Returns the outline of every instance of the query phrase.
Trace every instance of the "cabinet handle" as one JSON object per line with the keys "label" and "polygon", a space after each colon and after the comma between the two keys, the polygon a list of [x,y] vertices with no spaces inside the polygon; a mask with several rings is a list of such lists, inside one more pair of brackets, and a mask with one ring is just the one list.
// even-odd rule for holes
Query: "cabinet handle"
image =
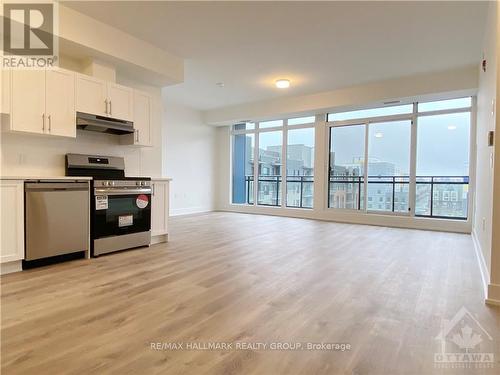
{"label": "cabinet handle", "polygon": [[51,132],[51,116],[49,113],[48,118],[48,131]]}
{"label": "cabinet handle", "polygon": [[45,115],[43,112],[42,117],[42,131],[45,132]]}
{"label": "cabinet handle", "polygon": [[156,195],[155,194],[155,185],[154,182],[151,186],[152,190],[152,196]]}
{"label": "cabinet handle", "polygon": [[139,129],[137,129],[136,132],[136,141],[139,142]]}
{"label": "cabinet handle", "polygon": [[109,115],[112,115],[112,102],[113,101],[109,100]]}
{"label": "cabinet handle", "polygon": [[105,99],[105,113],[108,114],[108,101],[109,100]]}

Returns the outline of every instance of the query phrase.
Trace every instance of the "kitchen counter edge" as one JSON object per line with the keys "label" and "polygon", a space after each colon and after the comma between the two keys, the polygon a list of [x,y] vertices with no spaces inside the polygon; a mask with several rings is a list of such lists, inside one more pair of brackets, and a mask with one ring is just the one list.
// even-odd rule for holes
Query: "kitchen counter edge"
{"label": "kitchen counter edge", "polygon": [[88,181],[92,180],[92,177],[84,176],[0,176],[0,180],[32,180],[51,181],[55,181],[59,180],[70,181],[84,180]]}

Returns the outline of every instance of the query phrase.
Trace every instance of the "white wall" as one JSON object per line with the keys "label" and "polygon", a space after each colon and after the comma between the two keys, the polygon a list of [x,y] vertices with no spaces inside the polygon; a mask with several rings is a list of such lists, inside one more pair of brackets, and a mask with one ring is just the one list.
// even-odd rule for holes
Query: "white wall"
{"label": "white wall", "polygon": [[164,169],[164,175],[172,178],[170,197],[170,210],[171,215],[187,214],[191,213],[209,211],[214,208],[215,160],[216,149],[215,144],[215,129],[204,124],[200,112],[169,100],[164,97],[163,101],[164,107],[163,124],[165,135],[164,139],[166,163]]}
{"label": "white wall", "polygon": [[493,193],[493,208],[492,231],[491,267],[490,282],[488,289],[488,300],[500,305],[500,124],[500,104],[498,101],[498,93],[500,89],[500,63],[498,55],[500,48],[500,6],[495,2],[496,10],[496,18],[496,26],[489,30],[497,36],[496,43],[496,64],[491,67],[496,70],[496,107],[495,111],[496,118],[495,145]]}
{"label": "white wall", "polygon": [[494,149],[486,144],[488,132],[495,129],[495,119],[494,102],[496,95],[496,69],[497,65],[496,46],[497,41],[496,34],[496,3],[492,2],[490,6],[483,47],[484,57],[487,61],[487,69],[485,73],[479,66],[479,85],[477,105],[477,150],[475,215],[473,227],[473,234],[480,251],[479,256],[485,278],[485,282],[489,284],[491,269],[492,227],[492,219],[493,211],[492,204],[493,194],[492,190],[494,173],[493,166]]}

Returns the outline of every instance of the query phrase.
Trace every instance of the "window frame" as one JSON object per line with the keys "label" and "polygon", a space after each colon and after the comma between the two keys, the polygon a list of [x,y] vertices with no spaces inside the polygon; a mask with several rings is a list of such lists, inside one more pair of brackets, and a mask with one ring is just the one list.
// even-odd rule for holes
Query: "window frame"
{"label": "window frame", "polygon": [[[261,207],[273,209],[285,208],[295,210],[310,210],[314,209],[314,199],[313,202],[313,207],[303,207],[287,206],[286,198],[287,188],[286,173],[288,134],[288,129],[292,130],[312,128],[316,130],[316,125],[318,121],[318,116],[314,115],[309,115],[316,117],[314,122],[295,125],[288,125],[288,117],[281,119],[284,125],[280,126],[261,128],[260,125],[261,122],[273,121],[274,120],[251,121],[247,121],[255,124],[254,129],[234,129],[235,124],[230,126],[230,180],[230,193],[229,204],[242,207]],[[282,131],[282,149],[281,188],[280,205],[274,205],[258,204],[259,165],[258,161],[259,155],[259,135],[262,133],[276,132],[274,131]],[[254,179],[253,204],[241,203],[232,203],[233,179],[232,180],[233,147],[234,143],[233,139],[235,135],[240,135],[242,134],[255,134],[254,145],[254,160],[258,160],[256,164],[254,161],[253,177]],[[307,114],[299,117],[310,117]],[[293,119],[298,117],[289,117]]]}
{"label": "window frame", "polygon": [[[327,129],[327,142],[325,151],[328,153],[325,178],[326,182],[325,190],[327,196],[325,200],[325,209],[329,211],[344,212],[348,212],[361,215],[380,215],[406,217],[427,220],[432,219],[470,222],[472,218],[475,186],[473,185],[475,180],[475,155],[476,151],[475,147],[475,113],[477,102],[477,98],[471,95],[471,106],[466,107],[420,112],[418,110],[418,104],[433,101],[464,98],[464,96],[450,98],[420,101],[413,101],[413,111],[408,114],[403,114],[354,119],[335,121],[328,121],[328,115],[332,113],[350,112],[350,111],[328,112],[325,117]],[[418,122],[419,117],[443,115],[444,114],[470,113],[470,118],[469,167],[469,179],[468,183],[469,193],[467,199],[467,215],[466,219],[453,217],[423,216],[415,214],[416,204],[416,172],[417,156]],[[367,192],[368,186],[368,169],[367,165],[368,159],[369,125],[375,123],[395,121],[403,121],[406,120],[411,120],[410,157],[409,196],[408,204],[410,209],[408,213],[394,212],[387,212],[368,209],[368,196]],[[354,125],[365,125],[365,149],[364,188],[364,209],[349,209],[330,207],[330,172],[331,154],[330,150],[331,144],[331,129],[335,127],[348,126]],[[402,105],[410,103],[399,103]],[[365,108],[372,109],[376,107]]]}
{"label": "window frame", "polygon": [[[232,203],[232,187],[233,179],[229,177],[229,205],[235,207],[247,207],[250,212],[256,212],[271,213],[272,209],[286,209],[291,216],[316,218],[327,217],[331,219],[346,217],[350,217],[357,222],[368,222],[373,223],[380,220],[372,217],[383,216],[389,217],[395,215],[412,221],[401,221],[403,226],[413,228],[437,227],[457,231],[469,231],[474,215],[475,184],[477,151],[476,142],[476,129],[477,97],[472,94],[466,96],[471,98],[471,105],[466,107],[422,112],[418,112],[418,103],[461,98],[465,96],[436,95],[420,100],[413,101],[413,112],[409,114],[381,116],[371,118],[353,119],[338,121],[327,121],[328,114],[333,112],[324,111],[315,115],[315,122],[298,125],[288,125],[288,118],[305,117],[308,115],[283,117],[283,126],[262,129],[259,125],[259,121],[245,121],[255,123],[255,129],[234,130],[233,126],[228,126],[230,155],[229,172],[232,177],[233,141],[233,134],[255,133],[254,157],[258,157],[259,143],[259,136],[260,132],[282,131],[282,154],[283,162],[281,174],[282,181],[281,198],[281,206],[263,206],[257,204],[258,185],[258,162],[254,166],[254,188],[253,205]],[[364,191],[364,210],[333,208],[328,207],[329,194],[330,140],[330,128],[337,126],[362,125],[369,123],[410,119],[414,120],[411,129],[410,177],[409,186],[409,205],[411,209],[410,215],[402,216],[398,213],[368,210],[368,194]],[[416,176],[418,127],[419,117],[470,112],[469,174],[467,193],[467,218],[462,218],[416,215],[416,196],[417,180]],[[286,172],[288,129],[311,128],[315,128],[315,140],[314,186],[314,201],[312,209],[306,208],[290,207],[286,205]],[[292,210],[301,210],[302,213],[293,214]],[[303,213],[304,210],[315,211],[311,214]],[[361,107],[350,109],[355,110],[374,107]],[[365,150],[365,168],[367,173],[366,161],[367,152]],[[365,126],[365,134],[369,132],[368,126]],[[401,104],[411,104],[401,100]],[[369,147],[365,139],[365,148]],[[395,222],[392,218],[386,222]],[[365,183],[366,190],[369,183]]]}

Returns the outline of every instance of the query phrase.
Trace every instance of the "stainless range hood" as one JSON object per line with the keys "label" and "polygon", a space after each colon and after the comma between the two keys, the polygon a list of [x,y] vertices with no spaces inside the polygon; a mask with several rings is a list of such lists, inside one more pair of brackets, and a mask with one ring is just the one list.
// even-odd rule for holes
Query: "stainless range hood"
{"label": "stainless range hood", "polygon": [[133,122],[106,117],[97,115],[87,114],[88,113],[76,112],[76,123],[77,129],[99,132],[103,133],[123,135],[124,134],[130,134],[134,133]]}

